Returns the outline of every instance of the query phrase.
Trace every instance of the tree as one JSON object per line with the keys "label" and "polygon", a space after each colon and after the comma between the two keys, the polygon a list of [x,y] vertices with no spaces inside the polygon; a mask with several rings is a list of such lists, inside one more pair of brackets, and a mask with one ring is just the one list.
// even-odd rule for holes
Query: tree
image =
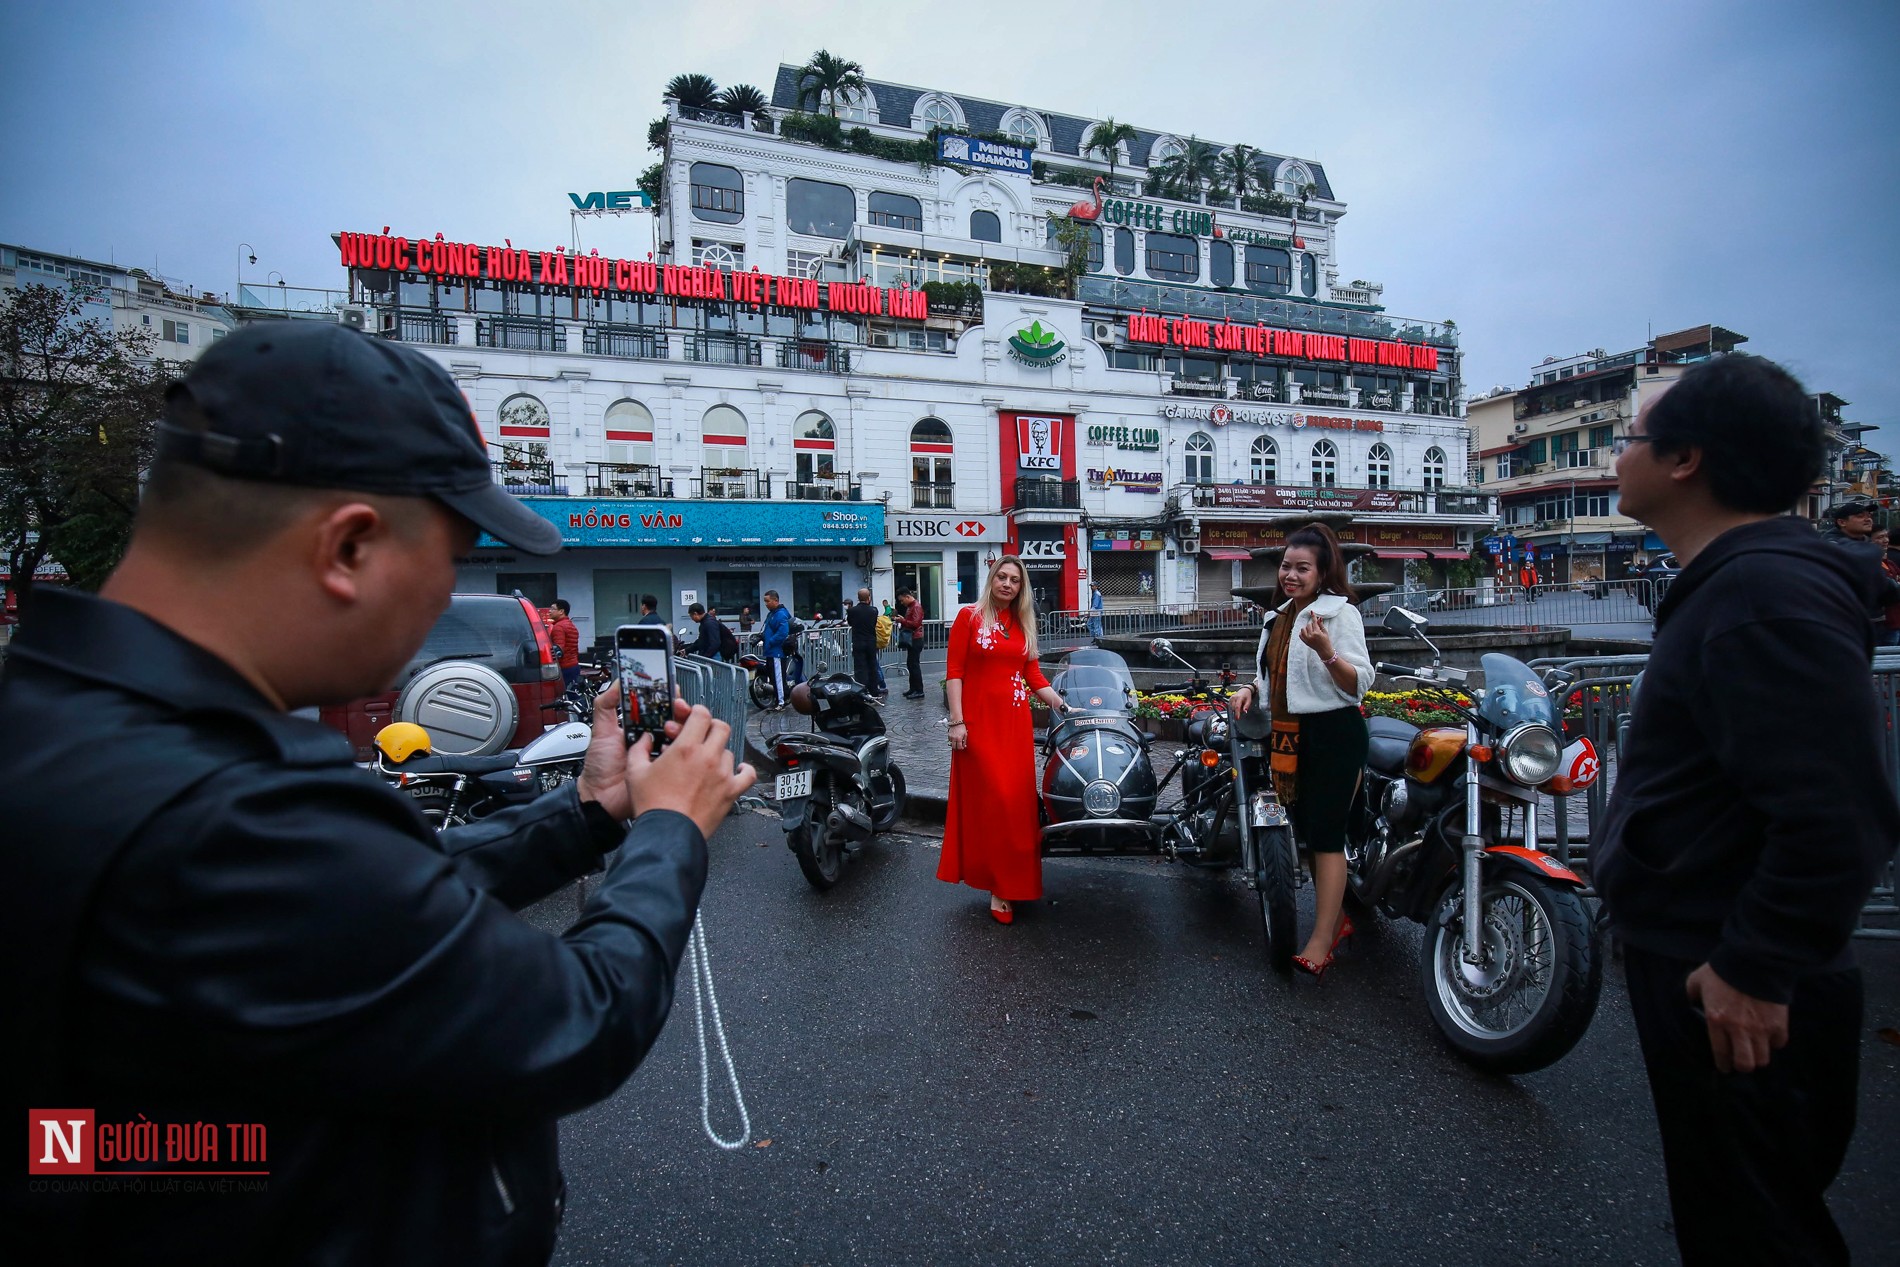
{"label": "tree", "polygon": [[1221,155],[1218,166],[1219,178],[1237,197],[1245,197],[1258,181],[1257,155],[1247,145],[1237,145]]}
{"label": "tree", "polygon": [[728,112],[740,114],[751,113],[756,114],[764,111],[768,103],[762,91],[755,86],[742,84],[728,87],[720,95],[718,102],[719,108]]}
{"label": "tree", "polygon": [[49,559],[59,562],[77,586],[96,588],[122,557],[136,509],[141,473],[152,461],[164,389],[181,367],[149,358],[153,338],[143,330],[114,334],[104,322],[86,318],[80,294],[34,284],[0,297],[0,547],[4,547],[13,590],[28,593],[38,567]]}
{"label": "tree", "polygon": [[1100,153],[1107,162],[1109,182],[1112,186],[1122,144],[1134,142],[1138,137],[1137,129],[1132,125],[1118,122],[1111,117],[1097,124],[1088,134],[1084,148],[1084,154]]}
{"label": "tree", "polygon": [[681,108],[711,109],[716,107],[719,95],[719,89],[715,81],[708,75],[693,73],[675,76],[666,86],[663,96],[675,100]]}
{"label": "tree", "polygon": [[1159,167],[1163,188],[1171,197],[1192,199],[1199,196],[1203,189],[1217,187],[1219,183],[1220,153],[1216,147],[1195,137],[1189,137],[1182,150],[1163,159]]}
{"label": "tree", "polygon": [[808,100],[821,107],[833,118],[838,117],[840,102],[869,91],[859,63],[836,57],[822,49],[814,53],[811,60],[798,71],[798,107],[804,109]]}

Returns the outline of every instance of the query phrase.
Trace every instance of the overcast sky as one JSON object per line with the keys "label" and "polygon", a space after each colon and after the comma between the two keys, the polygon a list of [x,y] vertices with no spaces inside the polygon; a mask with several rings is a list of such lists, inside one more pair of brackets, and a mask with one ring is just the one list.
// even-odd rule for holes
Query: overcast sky
{"label": "overcast sky", "polygon": [[[861,62],[870,76],[1320,159],[1349,212],[1341,227],[1340,276],[1381,281],[1394,315],[1459,322],[1470,391],[1523,382],[1535,362],[1596,347],[1626,351],[1656,332],[1712,321],[1749,335],[1747,347],[1854,402],[1848,416],[1886,426],[1874,446],[1900,451],[1900,246],[1898,4],[1808,2],[1377,3],[1091,4],[752,3],[233,3],[10,0],[0,11],[0,240],[147,267],[221,293],[231,288],[243,242],[256,248],[244,280],[280,274],[293,285],[341,286],[331,232],[381,229],[547,248],[569,240],[566,192],[628,187],[655,158],[644,143],[665,80],[687,70],[770,89],[776,66],[823,47]],[[596,227],[587,244],[644,255],[646,225]]]}

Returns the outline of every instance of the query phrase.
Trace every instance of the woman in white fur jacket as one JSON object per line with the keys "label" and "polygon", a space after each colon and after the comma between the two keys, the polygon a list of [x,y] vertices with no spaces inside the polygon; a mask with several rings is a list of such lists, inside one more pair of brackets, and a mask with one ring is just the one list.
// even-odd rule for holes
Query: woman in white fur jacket
{"label": "woman in white fur jacket", "polygon": [[1257,653],[1257,683],[1234,692],[1234,706],[1239,713],[1263,706],[1271,709],[1270,766],[1279,801],[1288,807],[1301,840],[1312,853],[1317,921],[1296,966],[1319,979],[1332,964],[1336,949],[1354,930],[1342,909],[1346,880],[1344,849],[1348,813],[1368,754],[1368,729],[1359,705],[1375,676],[1338,540],[1324,524],[1312,524],[1289,535],[1277,578],[1288,601],[1267,616]]}

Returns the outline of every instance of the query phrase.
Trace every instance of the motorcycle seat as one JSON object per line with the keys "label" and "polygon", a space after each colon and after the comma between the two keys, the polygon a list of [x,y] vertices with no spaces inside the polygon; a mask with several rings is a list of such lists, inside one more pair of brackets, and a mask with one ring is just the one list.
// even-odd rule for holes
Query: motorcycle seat
{"label": "motorcycle seat", "polygon": [[400,773],[411,775],[457,774],[474,777],[512,768],[517,765],[517,752],[508,752],[492,756],[473,756],[442,754],[415,758],[396,767],[390,767]]}
{"label": "motorcycle seat", "polygon": [[1376,716],[1368,719],[1369,739],[1368,766],[1382,774],[1397,776],[1404,772],[1410,744],[1418,733],[1418,728],[1400,719]]}
{"label": "motorcycle seat", "polygon": [[775,742],[854,749],[857,745],[851,740],[820,731],[815,732],[782,732],[772,737]]}

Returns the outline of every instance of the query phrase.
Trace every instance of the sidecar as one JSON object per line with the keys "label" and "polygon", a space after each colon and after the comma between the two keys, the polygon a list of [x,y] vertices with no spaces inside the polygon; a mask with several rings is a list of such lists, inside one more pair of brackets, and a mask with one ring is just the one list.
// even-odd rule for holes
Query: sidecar
{"label": "sidecar", "polygon": [[1043,819],[1041,846],[1044,856],[1153,854],[1161,847],[1161,825],[1153,821],[1159,785],[1148,752],[1149,738],[1133,721],[1136,698],[1132,675],[1119,654],[1089,647],[1071,653],[1051,683],[1070,711],[1052,726],[1042,746],[1041,800]]}

